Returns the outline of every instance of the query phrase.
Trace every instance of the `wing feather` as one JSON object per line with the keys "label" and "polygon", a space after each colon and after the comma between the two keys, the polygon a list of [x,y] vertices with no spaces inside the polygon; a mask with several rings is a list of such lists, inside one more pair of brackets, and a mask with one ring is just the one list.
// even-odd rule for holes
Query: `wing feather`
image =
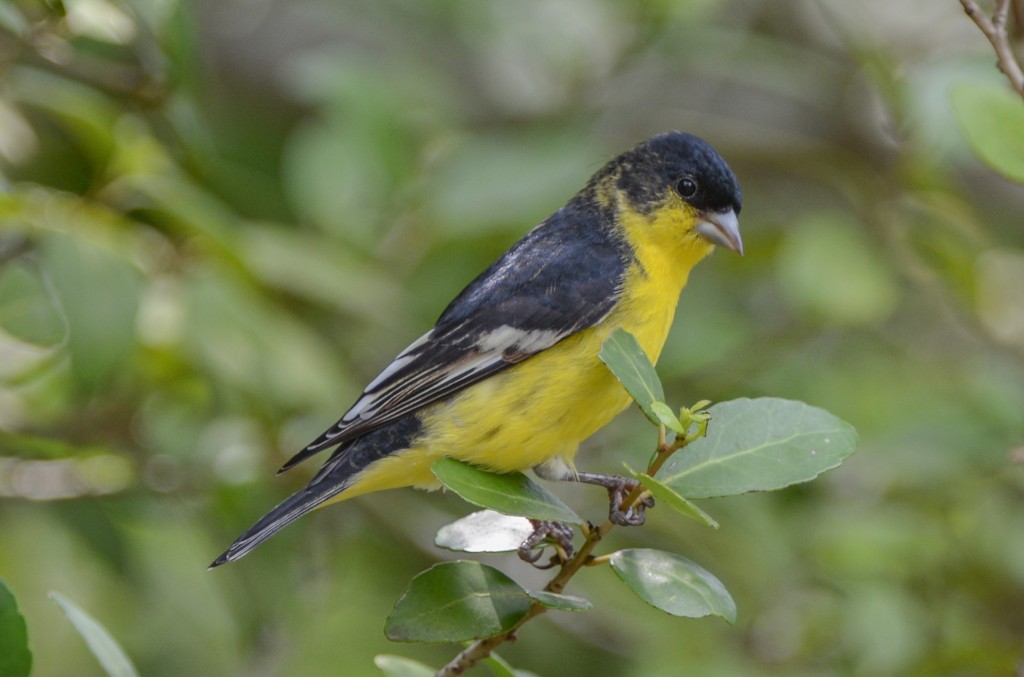
{"label": "wing feather", "polygon": [[330,428],[281,467],[282,472],[318,452],[353,439],[430,404],[447,399],[463,389],[548,348],[567,337],[604,319],[617,303],[629,256],[624,244],[598,226],[599,214],[572,209],[571,203],[525,236],[461,292],[442,314],[434,328],[400,353],[369,385],[348,411]]}

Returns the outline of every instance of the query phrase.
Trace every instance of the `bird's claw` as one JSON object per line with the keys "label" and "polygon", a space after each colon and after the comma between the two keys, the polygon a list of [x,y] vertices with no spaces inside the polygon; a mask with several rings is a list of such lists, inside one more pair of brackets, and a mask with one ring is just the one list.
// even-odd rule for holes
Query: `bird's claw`
{"label": "bird's claw", "polygon": [[[547,569],[562,563],[572,556],[573,550],[572,541],[573,533],[571,527],[561,522],[530,519],[535,531],[519,546],[517,553],[520,559],[539,569]],[[548,562],[543,564],[537,564],[544,552],[544,546],[534,551],[538,545],[542,545],[546,540],[555,546],[555,554],[551,556]]]}
{"label": "bird's claw", "polygon": [[639,486],[639,482],[633,479],[619,478],[619,482],[608,488],[610,502],[609,519],[612,523],[621,526],[642,526],[645,522],[646,516],[645,512],[647,508],[655,506],[653,496],[648,495],[636,501],[627,508],[623,510],[623,503],[626,497]]}
{"label": "bird's claw", "polygon": [[609,520],[614,524],[622,526],[642,526],[645,522],[645,513],[646,509],[654,506],[654,498],[649,495],[643,496],[625,509],[623,504],[627,496],[634,492],[640,484],[637,480],[599,473],[586,473],[580,472],[577,477],[578,481],[598,485],[606,488],[609,495]]}

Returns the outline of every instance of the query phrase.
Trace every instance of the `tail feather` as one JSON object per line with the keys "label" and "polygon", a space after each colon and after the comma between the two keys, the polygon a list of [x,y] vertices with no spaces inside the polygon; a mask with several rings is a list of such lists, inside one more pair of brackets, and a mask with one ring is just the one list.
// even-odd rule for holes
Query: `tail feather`
{"label": "tail feather", "polygon": [[348,485],[342,482],[320,482],[311,484],[290,496],[261,518],[249,529],[232,543],[230,547],[210,564],[211,569],[240,558],[289,524],[315,509],[346,489]]}
{"label": "tail feather", "polygon": [[417,415],[409,415],[372,431],[361,437],[343,443],[331,456],[303,489],[290,496],[263,517],[239,538],[208,567],[213,568],[242,557],[254,548],[286,526],[311,511],[321,506],[358,482],[360,473],[381,459],[409,447],[423,427]]}
{"label": "tail feather", "polygon": [[284,464],[278,469],[277,474],[279,475],[283,473],[307,459],[323,450],[323,447],[320,447],[313,443],[303,449],[294,455]]}

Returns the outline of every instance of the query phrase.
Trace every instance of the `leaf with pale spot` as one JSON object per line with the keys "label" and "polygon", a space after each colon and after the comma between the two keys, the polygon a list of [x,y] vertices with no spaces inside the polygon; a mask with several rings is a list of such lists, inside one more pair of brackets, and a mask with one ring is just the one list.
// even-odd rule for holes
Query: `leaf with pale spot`
{"label": "leaf with pale spot", "polygon": [[481,510],[473,513],[440,528],[435,537],[435,545],[454,551],[473,552],[513,552],[533,533],[534,528],[527,518],[502,514],[492,510]]}

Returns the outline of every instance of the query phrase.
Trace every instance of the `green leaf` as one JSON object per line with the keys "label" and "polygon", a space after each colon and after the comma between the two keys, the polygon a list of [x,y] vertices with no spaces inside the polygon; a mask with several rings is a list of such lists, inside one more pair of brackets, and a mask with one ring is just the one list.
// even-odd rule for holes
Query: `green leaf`
{"label": "green leaf", "polygon": [[495,510],[504,514],[528,517],[533,519],[582,524],[583,520],[573,511],[556,497],[521,473],[496,474],[487,472],[469,464],[450,458],[444,458],[435,462],[431,468],[435,476],[446,486],[465,500],[478,506]]}
{"label": "green leaf", "polygon": [[534,527],[525,517],[505,515],[492,510],[478,511],[440,528],[435,537],[435,545],[451,550],[469,552],[507,552],[514,551],[532,534]]}
{"label": "green leaf", "polygon": [[26,677],[31,673],[32,655],[28,647],[28,639],[26,622],[18,609],[16,600],[3,579],[0,579],[0,674],[4,677]]}
{"label": "green leaf", "polygon": [[708,428],[708,436],[695,441],[669,459],[658,474],[660,482],[685,498],[704,498],[778,489],[796,483],[807,481],[836,466],[855,449],[857,435],[852,426],[826,411],[800,402],[773,398],[743,399],[716,404],[709,409],[712,418]]}
{"label": "green leaf", "polygon": [[65,597],[56,592],[50,592],[49,596],[55,602],[82,637],[107,674],[111,677],[137,677],[138,674],[133,664],[120,646],[104,627],[83,610]]}
{"label": "green leaf", "polygon": [[713,528],[719,528],[717,521],[699,507],[674,491],[659,480],[644,473],[637,472],[626,464],[626,469],[633,478],[641,482],[657,500],[671,507],[684,515]]}
{"label": "green leaf", "polygon": [[492,672],[492,677],[517,677],[515,670],[511,666],[508,662],[496,654],[493,653],[484,660]]}
{"label": "green leaf", "polygon": [[663,402],[659,401],[655,401],[650,404],[651,411],[656,416],[657,422],[676,433],[682,435],[686,435],[686,429],[669,406]]}
{"label": "green leaf", "polygon": [[14,337],[38,346],[51,346],[56,344],[66,335],[66,326],[53,294],[48,290],[40,272],[37,268],[21,265],[16,262],[0,268],[0,326]]}
{"label": "green leaf", "polygon": [[420,662],[404,657],[393,655],[382,655],[375,656],[374,663],[387,677],[433,677],[436,671],[432,668]]}
{"label": "green leaf", "polygon": [[627,331],[621,328],[614,331],[604,343],[599,356],[641,408],[649,420],[656,424],[662,423],[652,405],[656,402],[664,402],[664,390],[652,364],[634,336]]}
{"label": "green leaf", "polygon": [[721,582],[709,572],[693,562],[681,556],[652,549],[629,549],[616,552],[611,556],[610,563],[616,574],[645,602],[672,615],[696,618],[711,615],[721,616],[731,623],[735,623],[736,617],[735,603]]}
{"label": "green leaf", "polygon": [[460,642],[488,637],[511,630],[525,615],[530,607],[531,601],[525,590],[503,573],[493,568],[474,561],[456,561],[438,564],[416,576],[398,602],[386,622],[385,635],[393,641],[428,642]]}
{"label": "green leaf", "polygon": [[49,237],[45,251],[45,267],[52,281],[68,324],[68,346],[71,358],[71,367],[77,386],[88,395],[101,389],[130,355],[135,342],[136,315],[141,287],[138,272],[125,261],[91,244],[64,235]]}
{"label": "green leaf", "polygon": [[577,596],[553,593],[545,591],[527,591],[527,594],[534,600],[546,607],[566,611],[582,611],[591,609],[593,605],[589,600]]}
{"label": "green leaf", "polygon": [[961,127],[973,152],[989,167],[1012,181],[1024,184],[1024,100],[1003,85],[994,83],[971,82],[958,85],[951,92],[952,103]]}
{"label": "green leaf", "polygon": [[538,677],[536,674],[530,671],[519,669],[514,669],[506,660],[496,653],[492,653],[484,661],[491,670],[494,677]]}

